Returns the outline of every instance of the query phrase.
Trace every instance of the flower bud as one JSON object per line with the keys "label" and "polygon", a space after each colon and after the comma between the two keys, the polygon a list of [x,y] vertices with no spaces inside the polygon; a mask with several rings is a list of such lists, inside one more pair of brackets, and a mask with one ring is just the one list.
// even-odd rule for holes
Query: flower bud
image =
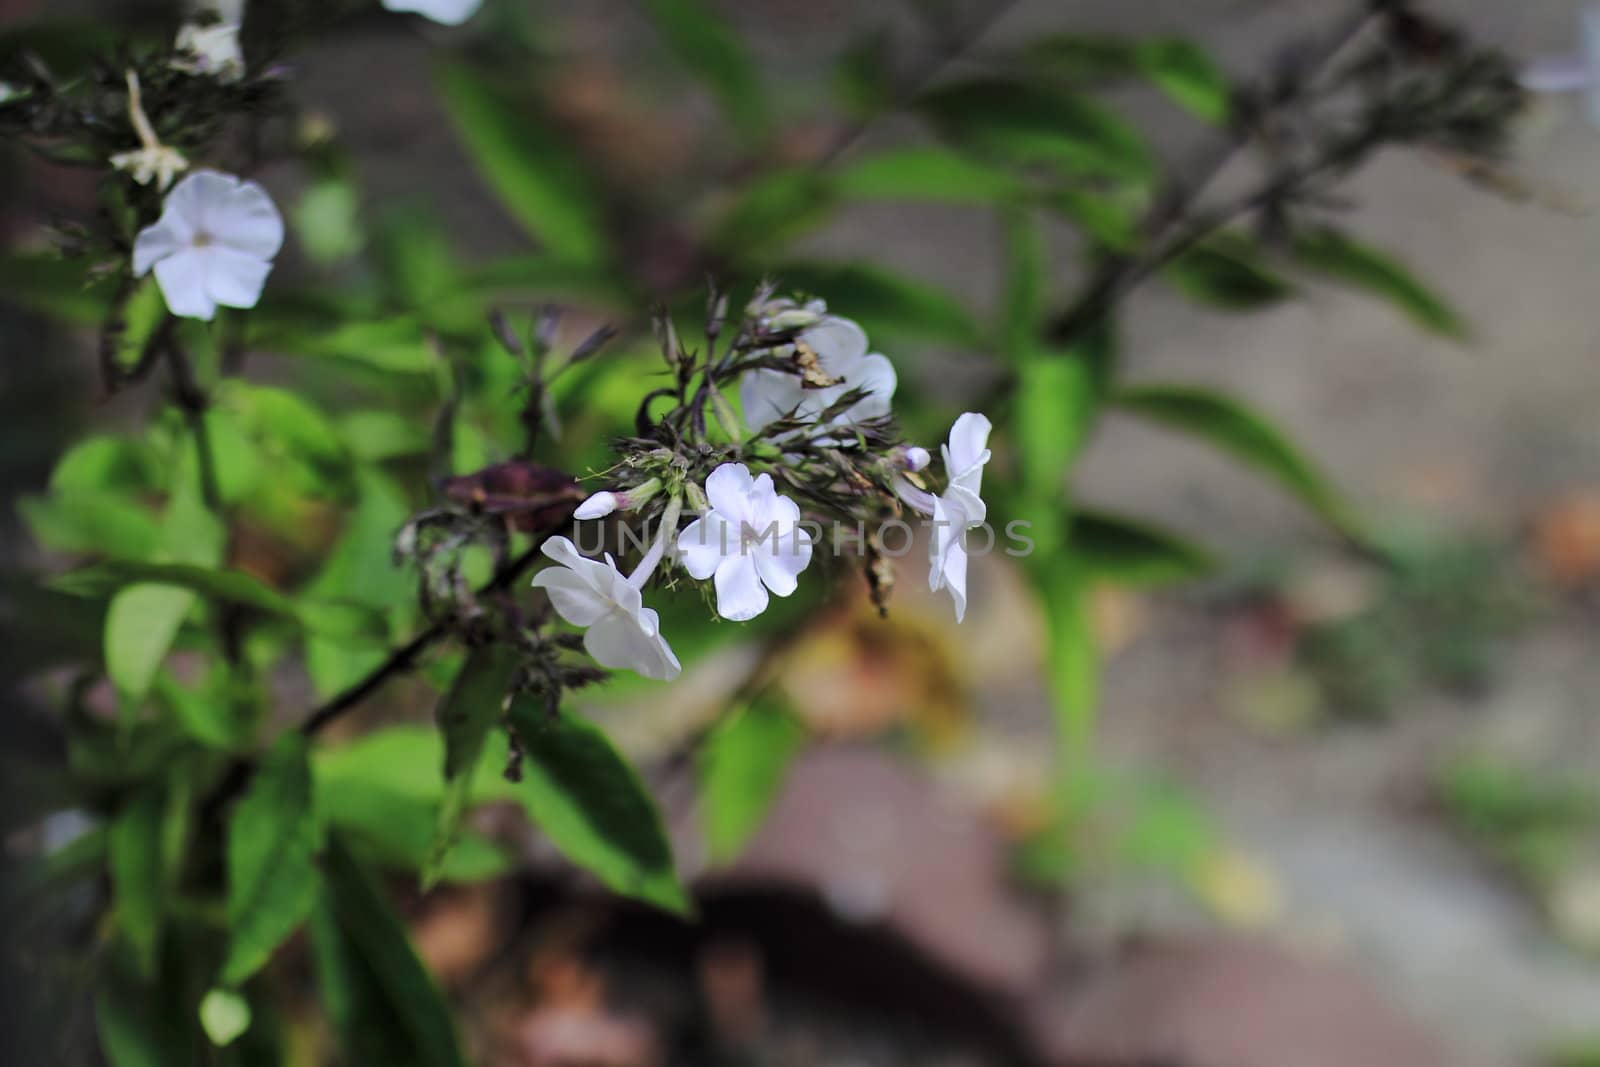
{"label": "flower bud", "polygon": [[789,309],[772,316],[767,325],[774,331],[785,331],[802,329],[814,325],[821,319],[821,315],[814,311],[807,309]]}
{"label": "flower bud", "polygon": [[581,520],[598,519],[610,514],[618,508],[619,504],[618,495],[608,491],[601,491],[592,495],[580,504],[574,513],[574,518]]}
{"label": "flower bud", "polygon": [[928,450],[919,446],[910,446],[902,449],[899,458],[902,466],[908,471],[915,473],[924,469],[931,463],[931,456]]}

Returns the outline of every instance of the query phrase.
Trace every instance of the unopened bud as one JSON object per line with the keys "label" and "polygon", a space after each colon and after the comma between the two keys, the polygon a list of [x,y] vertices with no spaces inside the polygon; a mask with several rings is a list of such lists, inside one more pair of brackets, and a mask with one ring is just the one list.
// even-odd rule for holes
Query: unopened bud
{"label": "unopened bud", "polygon": [[574,518],[581,520],[597,519],[609,515],[619,507],[618,495],[608,491],[601,491],[592,495],[580,504],[574,513]]}
{"label": "unopened bud", "polygon": [[903,449],[900,461],[905,470],[915,473],[925,469],[931,463],[931,456],[928,450],[919,446],[910,446]]}
{"label": "unopened bud", "polygon": [[783,331],[803,329],[816,324],[822,318],[817,312],[807,309],[789,309],[772,316],[768,324],[773,331]]}
{"label": "unopened bud", "polygon": [[714,417],[730,441],[739,441],[743,439],[743,428],[727,399],[718,389],[714,388],[710,390],[710,401]]}

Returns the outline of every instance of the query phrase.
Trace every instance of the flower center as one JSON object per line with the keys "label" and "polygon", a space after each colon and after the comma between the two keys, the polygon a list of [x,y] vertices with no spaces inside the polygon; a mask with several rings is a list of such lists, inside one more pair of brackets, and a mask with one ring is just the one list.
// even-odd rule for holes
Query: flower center
{"label": "flower center", "polygon": [[205,248],[210,246],[215,242],[213,237],[209,232],[201,230],[195,233],[192,240],[193,247],[200,248]]}
{"label": "flower center", "polygon": [[763,539],[772,538],[775,531],[759,529],[749,520],[744,520],[740,527],[740,546],[742,550],[761,543]]}

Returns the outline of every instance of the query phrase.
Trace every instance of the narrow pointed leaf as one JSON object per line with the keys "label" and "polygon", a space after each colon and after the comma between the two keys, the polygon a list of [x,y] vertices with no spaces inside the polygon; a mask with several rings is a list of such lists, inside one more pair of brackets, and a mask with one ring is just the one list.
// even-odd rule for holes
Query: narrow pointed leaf
{"label": "narrow pointed leaf", "polygon": [[1274,479],[1342,533],[1363,544],[1369,539],[1363,523],[1322,471],[1272,423],[1237,400],[1203,388],[1178,385],[1145,385],[1125,389],[1114,395],[1114,403],[1123,410],[1202,439]]}
{"label": "narrow pointed leaf", "polygon": [[1231,86],[1226,76],[1202,48],[1190,41],[1176,38],[1166,38],[1140,42],[1135,51],[1135,61],[1140,71],[1175,103],[1207,122],[1220,125],[1227,121],[1231,108]]}
{"label": "narrow pointed leaf", "polygon": [[709,734],[699,754],[700,806],[701,824],[709,855],[718,861],[733,858],[759,827],[780,791],[787,769],[805,740],[804,727],[782,708],[760,701],[734,712]]}
{"label": "narrow pointed leaf", "polygon": [[767,100],[754,61],[734,30],[702,0],[646,0],[644,7],[669,46],[689,72],[704,83],[742,138],[750,142],[759,141],[771,125]]}
{"label": "narrow pointed leaf", "polygon": [[671,850],[658,810],[642,782],[596,726],[567,712],[552,712],[525,694],[513,699],[508,713],[524,756],[517,795],[531,819],[571,861],[593,874],[609,888],[679,913],[688,911],[688,900],[675,874]]}
{"label": "narrow pointed leaf", "polygon": [[471,67],[453,64],[440,67],[437,78],[448,111],[479,170],[513,217],[539,242],[557,257],[580,263],[595,263],[603,258],[606,247],[602,212],[593,181],[570,151],[569,142],[550,128],[541,115],[508,99]]}
{"label": "narrow pointed leaf", "polygon": [[1072,550],[1091,577],[1126,586],[1144,586],[1164,584],[1202,577],[1214,569],[1215,561],[1207,551],[1153,525],[1119,516],[1080,510],[1073,514],[1071,534]]}
{"label": "narrow pointed leaf", "polygon": [[418,958],[402,926],[381,890],[337,836],[330,836],[325,864],[325,882],[311,920],[312,947],[324,1003],[350,1064],[381,1064],[396,1067],[465,1067],[447,1002]]}
{"label": "narrow pointed leaf", "polygon": [[285,733],[264,759],[229,821],[227,843],[227,909],[231,937],[219,980],[224,986],[237,986],[263,966],[280,945],[298,928],[309,912],[316,894],[317,876],[314,855],[319,837],[312,802],[312,780],[303,739],[296,732]]}
{"label": "narrow pointed leaf", "polygon": [[1179,291],[1195,301],[1229,310],[1252,310],[1277,304],[1293,295],[1295,287],[1268,266],[1254,244],[1241,236],[1229,233],[1216,235],[1175,257],[1165,269],[1164,275]]}
{"label": "narrow pointed leaf", "polygon": [[1397,260],[1336,230],[1329,228],[1298,235],[1292,246],[1293,255],[1300,264],[1337,281],[1385,299],[1423,328],[1445,337],[1461,340],[1467,333],[1464,321],[1455,309],[1428,288]]}

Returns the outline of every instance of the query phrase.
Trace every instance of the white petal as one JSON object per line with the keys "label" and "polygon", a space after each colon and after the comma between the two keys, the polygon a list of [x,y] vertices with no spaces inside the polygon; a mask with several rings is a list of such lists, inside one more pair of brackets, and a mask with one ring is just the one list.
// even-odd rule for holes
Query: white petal
{"label": "white petal", "polygon": [[541,550],[548,557],[569,569],[585,582],[590,589],[603,598],[608,598],[613,585],[612,578],[615,572],[614,566],[582,556],[571,540],[565,537],[557,536],[546,541]]}
{"label": "white petal", "polygon": [[454,26],[462,24],[476,12],[481,5],[482,0],[383,0],[383,5],[386,9],[397,12],[414,12],[441,24]]}
{"label": "white petal", "polygon": [[175,186],[164,200],[163,213],[171,213],[183,219],[193,230],[214,233],[213,226],[226,215],[232,197],[239,186],[239,179],[231,175],[203,168],[187,176]]}
{"label": "white petal", "polygon": [[532,580],[532,586],[545,590],[558,614],[569,623],[582,627],[591,626],[614,610],[615,606],[596,594],[587,582],[572,570],[557,566],[543,568]]}
{"label": "white petal", "polygon": [[948,486],[943,497],[947,507],[959,509],[965,519],[965,528],[969,528],[982,524],[986,518],[986,503],[977,495],[960,482],[956,482]]}
{"label": "white petal", "polygon": [[954,604],[956,620],[959,623],[963,621],[967,602],[966,585],[968,553],[958,544],[948,555],[943,565],[944,583],[950,594]]}
{"label": "white petal", "polygon": [[768,594],[758,575],[754,559],[746,554],[726,558],[718,566],[714,574],[717,597],[717,613],[730,621],[745,621],[760,615],[769,604]]}
{"label": "white petal", "polygon": [[800,337],[816,354],[823,370],[831,376],[848,378],[859,370],[858,365],[868,348],[867,336],[858,324],[848,319],[831,316],[803,332]]}
{"label": "white petal", "polygon": [[1579,56],[1551,57],[1539,57],[1519,72],[1518,81],[1523,88],[1531,92],[1548,93],[1558,93],[1576,91],[1586,88],[1590,81],[1590,72],[1583,58]]}
{"label": "white petal", "polygon": [[172,213],[164,212],[158,221],[140,231],[136,238],[133,250],[132,268],[135,277],[142,277],[160,260],[177,253],[189,247],[192,237],[192,231],[186,222]]}
{"label": "white petal", "polygon": [[665,680],[676,675],[678,668],[676,658],[659,635],[646,633],[632,617],[620,611],[610,613],[585,631],[584,648],[599,665],[612,669],[630,669],[650,679]]}
{"label": "white petal", "polygon": [[767,551],[767,545],[752,553],[758,574],[764,584],[772,593],[782,597],[790,596],[797,587],[797,577],[810,562],[813,548],[810,534],[797,526],[788,525],[780,530],[771,551]]}
{"label": "white petal", "polygon": [[681,673],[681,664],[663,635],[660,635],[658,614],[652,609],[644,608],[639,615],[639,621],[643,630],[653,635],[652,650],[654,658],[648,671],[643,669],[639,671],[643,676],[657,680],[671,680]]}
{"label": "white petal", "polygon": [[932,516],[935,511],[936,500],[933,494],[915,486],[902,476],[896,476],[893,487],[897,495],[914,510],[924,515]]}
{"label": "white petal", "polygon": [[950,432],[948,454],[954,466],[947,472],[952,478],[985,461],[983,457],[992,427],[990,421],[983,414],[968,412],[958,417]]}
{"label": "white petal", "polygon": [[269,261],[281,248],[284,237],[284,224],[280,213],[265,190],[254,181],[238,182],[235,178],[235,184],[227,193],[222,203],[208,206],[208,230],[219,244]]}
{"label": "white petal", "polygon": [[726,521],[717,512],[712,512],[693,522],[680,533],[677,542],[677,550],[684,567],[692,577],[700,581],[710,578],[723,558],[738,551],[739,540],[736,533],[731,531]]}
{"label": "white petal", "polygon": [[886,416],[891,411],[891,401],[897,386],[897,378],[892,363],[882,354],[869,354],[861,361],[857,370],[845,383],[847,388],[866,390],[867,395],[845,414],[850,421],[858,421]]}
{"label": "white petal", "polygon": [[740,397],[745,422],[752,432],[756,432],[792,411],[806,399],[797,377],[779,371],[767,369],[755,369],[746,373],[740,381]]}
{"label": "white petal", "polygon": [[209,293],[206,282],[207,268],[205,257],[196,250],[187,249],[158,260],[153,266],[157,281],[170,311],[177,316],[210,321],[214,317],[216,305]]}
{"label": "white petal", "polygon": [[705,487],[707,497],[714,510],[731,522],[737,524],[751,517],[749,497],[755,487],[748,468],[740,463],[724,463],[715,469],[707,478]]}
{"label": "white petal", "polygon": [[257,303],[272,265],[270,261],[221,245],[197,250],[206,265],[206,284],[209,295],[219,305],[236,308],[252,308]]}

